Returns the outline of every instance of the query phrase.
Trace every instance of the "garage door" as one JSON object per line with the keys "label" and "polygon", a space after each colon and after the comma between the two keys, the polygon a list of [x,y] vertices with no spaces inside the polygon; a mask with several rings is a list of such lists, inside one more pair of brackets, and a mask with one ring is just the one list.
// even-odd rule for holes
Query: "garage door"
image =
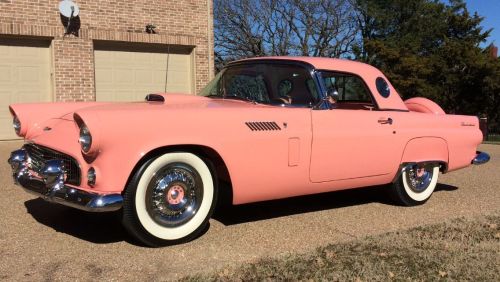
{"label": "garage door", "polygon": [[193,77],[191,49],[173,48],[168,48],[165,46],[151,46],[153,47],[133,46],[105,46],[103,47],[95,46],[95,65],[96,101],[136,101],[143,100],[148,93],[162,92],[193,93]]}
{"label": "garage door", "polygon": [[12,119],[8,109],[8,105],[13,103],[30,102],[47,102],[52,100],[52,91],[50,69],[51,71],[50,41],[23,41],[11,39],[4,39],[0,38],[0,140],[16,139],[17,138],[12,127]]}

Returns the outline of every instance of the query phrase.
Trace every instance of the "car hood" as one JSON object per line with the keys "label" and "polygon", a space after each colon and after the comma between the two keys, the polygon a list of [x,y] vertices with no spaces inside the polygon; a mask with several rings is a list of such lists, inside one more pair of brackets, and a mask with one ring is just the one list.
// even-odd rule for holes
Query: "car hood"
{"label": "car hood", "polygon": [[205,110],[232,109],[235,111],[242,108],[268,108],[272,106],[232,99],[210,98],[205,97],[185,94],[156,94],[163,97],[164,101],[120,102],[66,102],[46,103],[16,104],[10,105],[10,110],[13,116],[17,116],[20,120],[22,125],[22,135],[27,139],[31,139],[44,133],[44,129],[57,127],[57,125],[66,121],[74,124],[75,119],[75,115],[81,117],[85,120],[97,124],[111,120],[122,122],[128,120],[143,120],[144,122],[157,121],[163,119],[168,115],[170,118],[183,116],[184,117],[196,115],[197,116],[202,115]]}
{"label": "car hood", "polygon": [[[236,100],[234,99],[210,98],[200,96],[181,94],[158,94],[164,97],[164,101],[125,102],[121,103],[106,103],[78,109],[74,112],[90,112],[106,114],[106,113],[123,112],[150,112],[170,110],[182,110],[211,109],[224,108],[271,107],[268,105],[258,104],[247,101]],[[68,113],[60,117],[64,119],[72,119],[73,113]]]}

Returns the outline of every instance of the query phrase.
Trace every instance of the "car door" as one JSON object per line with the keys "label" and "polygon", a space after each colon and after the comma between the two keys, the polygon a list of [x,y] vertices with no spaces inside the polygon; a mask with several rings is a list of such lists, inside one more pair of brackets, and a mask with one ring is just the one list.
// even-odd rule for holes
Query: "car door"
{"label": "car door", "polygon": [[394,145],[397,122],[394,118],[393,111],[378,111],[371,94],[361,78],[353,75],[345,74],[328,73],[322,75],[326,87],[339,93],[336,106],[329,110],[311,110],[313,135],[310,170],[310,181],[315,182],[321,182],[383,176],[392,173],[394,169],[394,165],[397,161],[397,154],[391,154]]}
{"label": "car door", "polygon": [[308,193],[310,147],[312,137],[310,105],[318,102],[311,91],[311,75],[309,70],[300,65],[283,62],[268,62],[266,63],[246,63],[228,67],[222,76],[222,87],[215,88],[213,92],[224,99],[226,120],[224,125],[231,130],[220,139],[221,151],[225,162],[231,170],[231,183],[235,188],[233,192],[233,203],[237,204],[302,195]]}

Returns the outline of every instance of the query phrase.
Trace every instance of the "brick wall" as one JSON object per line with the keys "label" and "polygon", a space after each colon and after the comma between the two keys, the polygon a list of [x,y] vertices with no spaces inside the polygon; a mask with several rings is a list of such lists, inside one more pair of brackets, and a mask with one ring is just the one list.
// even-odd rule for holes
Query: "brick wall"
{"label": "brick wall", "polygon": [[[86,101],[95,99],[93,40],[105,40],[194,46],[195,65],[196,93],[213,77],[213,25],[212,0],[127,0],[113,1],[96,0],[92,1],[84,0],[74,0],[80,8],[80,14],[81,26],[79,36],[64,36],[64,30],[58,9],[59,0],[0,0],[0,36],[5,35],[22,37],[31,36],[48,37],[52,38],[55,92],[56,100],[72,101]],[[145,26],[151,23],[155,25],[157,34],[145,34]]]}

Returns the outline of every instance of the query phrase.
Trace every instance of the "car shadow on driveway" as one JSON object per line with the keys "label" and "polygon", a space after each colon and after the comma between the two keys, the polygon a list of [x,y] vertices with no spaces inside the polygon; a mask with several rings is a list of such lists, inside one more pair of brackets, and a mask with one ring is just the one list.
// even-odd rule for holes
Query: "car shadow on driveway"
{"label": "car shadow on driveway", "polygon": [[[53,229],[57,232],[61,232],[92,243],[101,244],[112,243],[124,241],[130,244],[140,247],[148,247],[131,237],[123,227],[121,223],[121,212],[111,212],[97,213],[87,212],[57,204],[50,203],[40,198],[29,200],[24,203],[28,213],[38,222]],[[210,227],[209,224],[198,236],[202,236],[207,232]]]}
{"label": "car shadow on driveway", "polygon": [[[234,206],[217,207],[213,219],[225,225],[231,225],[275,218],[297,214],[327,210],[351,206],[358,206],[371,203],[378,203],[388,205],[394,205],[387,193],[384,193],[385,186],[375,186],[369,187],[325,193],[270,201]],[[96,213],[86,212],[56,204],[53,204],[38,198],[24,202],[28,212],[38,222],[55,230],[92,243],[101,244],[125,241],[134,245],[143,246],[129,236],[127,232],[121,225],[119,212],[103,213]],[[444,191],[452,191],[459,188],[450,185],[438,183],[435,191],[438,193]],[[207,227],[200,235],[201,236],[211,227]]]}
{"label": "car shadow on driveway", "polygon": [[37,221],[59,232],[65,233],[78,238],[94,243],[101,244],[132,240],[128,235],[126,231],[122,226],[117,212],[103,213],[94,213],[81,211],[73,208],[47,202],[42,199],[38,198],[24,202],[27,210],[33,217]]}
{"label": "car shadow on driveway", "polygon": [[[225,225],[231,225],[292,215],[333,209],[351,206],[357,206],[372,203],[378,203],[388,205],[395,205],[387,192],[388,186],[373,186],[361,188],[324,193],[277,200],[232,206],[226,206],[218,207],[215,212],[213,218]],[[456,190],[459,187],[438,183],[435,189],[435,192]]]}
{"label": "car shadow on driveway", "polygon": [[454,191],[458,189],[458,187],[451,185],[438,183],[436,187],[434,192],[447,191]]}

